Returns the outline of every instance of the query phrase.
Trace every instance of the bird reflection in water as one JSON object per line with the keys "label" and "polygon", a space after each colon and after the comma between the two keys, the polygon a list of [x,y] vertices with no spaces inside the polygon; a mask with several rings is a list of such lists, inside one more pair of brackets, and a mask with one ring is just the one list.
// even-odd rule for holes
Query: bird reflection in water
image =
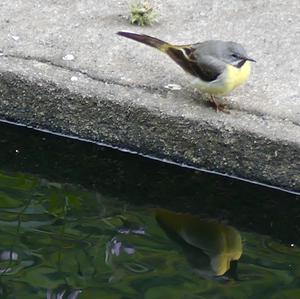
{"label": "bird reflection in water", "polygon": [[189,214],[177,213],[164,209],[155,209],[156,220],[166,233],[168,237],[179,244],[182,248],[187,259],[192,266],[196,273],[205,278],[212,278],[233,279],[238,280],[237,273],[237,262],[240,258],[242,254],[242,242],[240,233],[233,227],[219,222],[215,220],[205,219],[195,216]]}

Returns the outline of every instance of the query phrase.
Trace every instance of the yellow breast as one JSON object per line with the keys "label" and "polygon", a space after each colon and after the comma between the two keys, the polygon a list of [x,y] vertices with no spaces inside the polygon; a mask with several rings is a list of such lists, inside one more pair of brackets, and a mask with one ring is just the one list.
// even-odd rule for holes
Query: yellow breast
{"label": "yellow breast", "polygon": [[232,90],[241,85],[245,83],[249,77],[251,70],[251,65],[249,61],[246,61],[242,67],[241,68],[237,68],[231,65],[227,65],[227,72],[225,80],[225,84],[227,91],[228,92],[232,91]]}
{"label": "yellow breast", "polygon": [[220,75],[218,79],[211,82],[202,81],[201,79],[197,78],[193,83],[196,88],[203,92],[213,95],[225,95],[231,92],[232,90],[246,82],[250,74],[251,70],[251,65],[249,61],[246,61],[242,67],[240,68],[235,67],[229,64],[226,67],[224,74]]}

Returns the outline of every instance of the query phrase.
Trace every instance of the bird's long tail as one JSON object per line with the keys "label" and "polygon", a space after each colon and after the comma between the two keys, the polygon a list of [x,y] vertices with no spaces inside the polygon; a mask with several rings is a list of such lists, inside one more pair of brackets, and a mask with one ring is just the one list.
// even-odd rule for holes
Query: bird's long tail
{"label": "bird's long tail", "polygon": [[118,35],[140,42],[155,48],[161,51],[166,53],[169,48],[173,46],[172,45],[159,39],[146,35],[142,34],[138,34],[130,32],[122,31],[117,32]]}
{"label": "bird's long tail", "polygon": [[142,34],[138,34],[130,32],[123,31],[119,31],[117,34],[124,37],[143,43],[147,45],[155,48],[167,54],[171,58],[187,72],[197,77],[198,70],[194,60],[190,56],[192,49],[192,45],[173,45],[154,37]]}

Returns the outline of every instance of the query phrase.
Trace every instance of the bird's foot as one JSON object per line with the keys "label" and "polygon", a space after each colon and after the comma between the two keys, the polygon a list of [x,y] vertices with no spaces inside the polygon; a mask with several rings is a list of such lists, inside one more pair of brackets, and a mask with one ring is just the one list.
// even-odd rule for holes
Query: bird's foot
{"label": "bird's foot", "polygon": [[224,103],[219,103],[214,96],[211,95],[209,103],[210,103],[212,107],[217,111],[215,112],[219,112],[230,113],[230,111],[228,109],[227,105],[223,104]]}

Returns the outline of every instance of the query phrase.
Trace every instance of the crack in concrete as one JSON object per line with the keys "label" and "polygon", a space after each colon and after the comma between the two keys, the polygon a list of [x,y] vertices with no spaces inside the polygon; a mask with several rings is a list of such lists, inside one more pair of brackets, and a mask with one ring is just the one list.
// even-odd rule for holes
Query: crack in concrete
{"label": "crack in concrete", "polygon": [[139,84],[129,83],[125,83],[121,82],[117,79],[100,77],[92,75],[87,72],[81,70],[81,69],[65,66],[54,62],[48,59],[39,57],[8,54],[4,54],[2,57],[14,58],[21,59],[29,61],[34,61],[42,63],[66,70],[68,71],[80,73],[90,79],[106,84],[116,85],[129,88],[134,88],[141,89],[145,90],[149,92],[157,92],[160,94],[165,94],[168,92],[166,91],[160,87],[156,86],[151,86]]}

